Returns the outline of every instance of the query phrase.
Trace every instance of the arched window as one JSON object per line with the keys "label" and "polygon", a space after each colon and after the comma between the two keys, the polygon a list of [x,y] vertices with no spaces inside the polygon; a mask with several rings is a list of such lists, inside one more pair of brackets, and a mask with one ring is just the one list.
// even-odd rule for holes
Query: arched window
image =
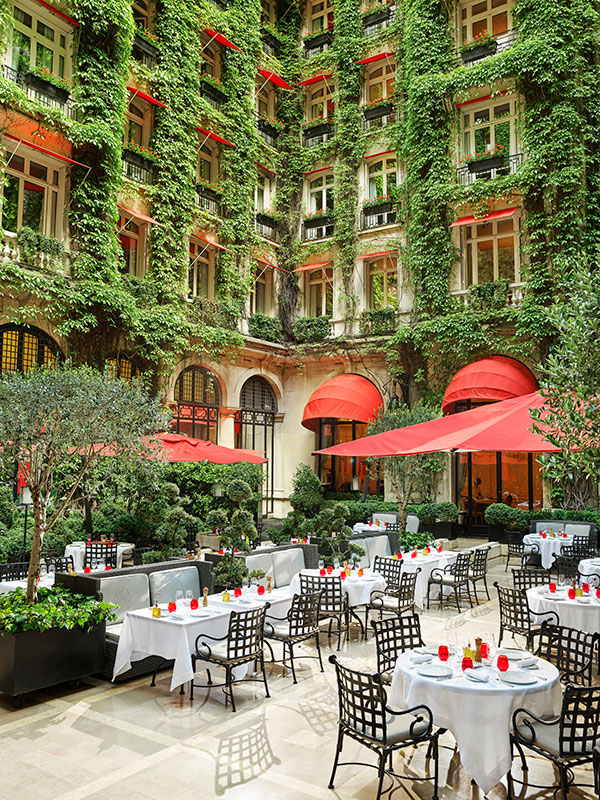
{"label": "arched window", "polygon": [[219,382],[216,375],[206,368],[198,366],[193,366],[184,370],[179,376],[175,385],[175,400],[177,404],[174,417],[174,424],[177,433],[200,439],[209,440],[214,443],[218,443],[218,410],[221,403]]}
{"label": "arched window", "polygon": [[0,372],[20,371],[25,372],[35,366],[54,366],[60,354],[60,350],[50,337],[39,329],[20,326],[12,324],[0,326]]}
{"label": "arched window", "polygon": [[120,355],[107,359],[107,365],[111,367],[115,378],[122,378],[128,382],[130,382],[132,378],[137,378],[141,376],[141,371],[140,366],[124,355]]}
{"label": "arched window", "polygon": [[235,422],[236,442],[236,447],[260,451],[269,459],[266,478],[266,493],[267,513],[272,513],[273,509],[274,467],[273,463],[274,449],[274,426],[277,403],[274,392],[266,380],[258,375],[247,380],[243,385],[240,396],[240,409],[236,414]]}

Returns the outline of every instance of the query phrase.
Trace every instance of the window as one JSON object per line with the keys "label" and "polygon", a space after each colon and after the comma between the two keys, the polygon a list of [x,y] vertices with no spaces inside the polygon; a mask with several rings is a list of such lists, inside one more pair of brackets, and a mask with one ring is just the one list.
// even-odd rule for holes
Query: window
{"label": "window", "polygon": [[218,180],[218,165],[216,155],[216,148],[214,149],[206,142],[198,148],[198,178],[208,182],[214,182]]}
{"label": "window", "polygon": [[147,30],[151,30],[150,22],[149,4],[143,0],[137,0],[132,6],[134,22],[136,25]]}
{"label": "window", "polygon": [[0,326],[0,373],[16,371],[26,372],[33,367],[38,366],[53,367],[61,354],[57,346],[43,331],[33,327],[24,327],[12,324]]}
{"label": "window", "polygon": [[334,23],[333,3],[332,0],[319,0],[316,2],[309,3],[307,18],[308,27],[309,31],[325,30],[326,29],[332,30]]}
{"label": "window", "polygon": [[461,21],[461,43],[472,40],[486,30],[496,36],[501,36],[509,31],[512,24],[512,20],[509,5],[509,0],[482,0],[482,1],[465,5],[460,9]]}
{"label": "window", "polygon": [[324,118],[325,119],[332,118],[334,113],[333,90],[333,86],[327,82],[323,82],[318,88],[312,89],[309,86],[308,97],[308,119]]}
{"label": "window", "polygon": [[141,226],[132,219],[121,215],[118,224],[118,234],[122,249],[123,271],[127,274],[134,276],[138,276],[143,273],[142,241],[143,237],[143,226]]}
{"label": "window", "polygon": [[516,111],[516,100],[499,96],[495,102],[487,101],[480,104],[468,104],[462,108],[462,153],[464,157],[471,153],[479,153],[492,150],[496,145],[502,145],[505,149],[503,154],[508,155],[518,152],[515,133]]}
{"label": "window", "polygon": [[330,318],[333,316],[333,268],[320,268],[319,269],[309,272],[307,277],[308,287],[308,298],[307,309],[309,317],[326,316]]}
{"label": "window", "polygon": [[274,392],[266,380],[259,376],[247,380],[243,385],[240,395],[240,408],[235,417],[235,439],[237,448],[257,450],[265,455],[270,460],[266,466],[267,473],[266,477],[268,513],[272,513],[273,509],[274,445],[274,432],[275,414],[277,410],[277,403]]}
{"label": "window", "polygon": [[44,67],[60,76],[71,76],[71,60],[70,41],[68,48],[67,43],[70,31],[68,24],[61,26],[50,13],[47,18],[34,16],[15,5],[13,14],[14,22],[10,55],[10,67],[19,72],[26,72],[29,66]]}
{"label": "window", "polygon": [[206,243],[195,241],[190,241],[189,250],[190,256],[189,260],[188,279],[188,297],[203,297],[211,300],[213,294],[211,260],[210,250]]}
{"label": "window", "polygon": [[261,0],[261,23],[263,24],[274,23],[276,20],[276,5],[275,0]]}
{"label": "window", "polygon": [[272,179],[267,175],[261,172],[259,172],[257,179],[257,185],[255,191],[255,209],[259,212],[267,211],[271,207],[272,185]]}
{"label": "window", "polygon": [[132,96],[127,108],[126,118],[125,145],[131,142],[139,146],[148,147],[151,127],[151,120],[152,112],[145,102],[141,101],[136,97]]}
{"label": "window", "polygon": [[214,40],[206,34],[202,34],[201,39],[202,46],[201,55],[203,61],[202,72],[218,79],[221,77],[221,71],[220,52]]}
{"label": "window", "polygon": [[320,176],[309,182],[309,194],[308,203],[309,213],[312,213],[323,210],[333,210],[334,206],[334,191],[333,187],[334,181],[333,172]]}
{"label": "window", "polygon": [[107,364],[111,369],[112,374],[116,378],[121,378],[131,383],[132,378],[139,378],[141,375],[141,370],[138,365],[133,362],[130,358],[120,354],[112,358],[107,359]]}
{"label": "window", "polygon": [[505,278],[510,283],[520,282],[519,240],[518,225],[514,218],[466,226],[462,231],[462,248],[463,256],[462,289],[466,288],[472,284],[481,284]]}
{"label": "window", "polygon": [[385,308],[398,308],[398,285],[397,256],[387,255],[367,262],[368,288],[368,307],[372,310],[377,310]]}
{"label": "window", "polygon": [[267,81],[261,78],[262,82],[257,88],[256,101],[256,108],[259,114],[269,117],[274,115],[275,98],[275,94]]}
{"label": "window", "polygon": [[384,62],[380,62],[368,72],[366,82],[366,101],[370,102],[388,98],[393,99],[395,88],[395,80],[396,68],[395,63],[390,63],[387,58]]}
{"label": "window", "polygon": [[377,161],[368,166],[368,198],[372,199],[394,195],[397,182],[396,157],[389,157]]}
{"label": "window", "polygon": [[254,281],[252,291],[250,295],[250,313],[256,313],[269,314],[272,308],[273,286],[273,269],[265,264],[257,263],[254,269]]}
{"label": "window", "polygon": [[6,181],[3,190],[2,227],[7,230],[13,232],[24,226],[49,236],[63,238],[63,229],[62,218],[58,210],[64,208],[64,200],[65,168],[55,166],[50,159],[22,155],[14,151],[7,159]]}
{"label": "window", "polygon": [[174,426],[177,433],[218,443],[218,411],[220,404],[220,387],[216,375],[204,367],[193,366],[184,370],[177,379],[175,386],[175,396],[176,406],[174,418]]}

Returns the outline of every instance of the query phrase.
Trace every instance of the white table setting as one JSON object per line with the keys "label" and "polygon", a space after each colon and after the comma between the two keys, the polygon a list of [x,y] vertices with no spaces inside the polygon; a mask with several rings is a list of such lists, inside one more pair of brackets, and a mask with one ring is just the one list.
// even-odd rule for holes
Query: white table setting
{"label": "white table setting", "polygon": [[353,531],[355,534],[370,533],[387,532],[387,526],[383,524],[365,523],[356,523],[353,527]]}
{"label": "white table setting", "polygon": [[[76,572],[81,572],[84,566],[86,542],[82,541],[76,541],[65,547],[64,557],[73,556],[73,567]],[[117,568],[121,568],[124,556],[132,553],[135,545],[131,543],[119,542],[117,546]]]}
{"label": "white table setting", "polygon": [[[341,581],[343,592],[347,595],[350,608],[367,604],[373,591],[383,591],[386,586],[386,581],[381,575],[368,568],[364,568],[361,576],[357,573],[361,570],[351,570],[351,574]],[[288,588],[291,595],[300,594],[300,575],[320,576],[321,569],[305,569],[293,577]],[[322,577],[339,577],[343,568],[334,569],[330,574]]]}
{"label": "white table setting", "polygon": [[560,555],[562,546],[571,546],[573,542],[573,536],[565,536],[560,533],[554,535],[549,532],[543,532],[546,536],[541,536],[539,532],[527,534],[523,538],[524,545],[529,546],[535,545],[538,547],[543,568],[547,570],[554,566],[554,555]]}
{"label": "white table setting", "polygon": [[[283,617],[291,607],[292,598],[285,587],[259,596],[254,587],[243,589],[241,598],[231,597],[231,602],[224,602],[220,593],[208,596],[208,605],[205,609],[200,598],[198,610],[189,610],[189,601],[178,601],[176,611],[169,614],[168,604],[160,604],[161,617],[154,617],[152,607],[128,612],[123,623],[118,644],[113,673],[113,680],[120,674],[130,669],[132,662],[154,655],[174,661],[170,691],[192,680],[193,676],[191,656],[195,651],[195,639],[202,634],[218,637],[226,636],[229,628],[229,621],[232,610],[241,612],[257,608],[269,601],[275,617]],[[246,674],[247,665],[234,669],[234,677],[238,680]]]}
{"label": "white table setting", "polygon": [[397,661],[389,694],[389,706],[399,710],[423,704],[431,708],[434,726],[448,729],[456,740],[463,767],[486,795],[507,773],[511,765],[510,732],[513,711],[522,706],[541,716],[553,716],[561,710],[562,695],[558,671],[552,664],[525,651],[500,648],[497,653],[507,655],[508,670],[501,672],[497,669],[497,657],[462,672],[462,648],[458,648],[459,655],[449,646],[450,656],[444,663],[438,656],[438,645],[402,653]]}
{"label": "white table setting", "polygon": [[579,572],[581,575],[588,576],[597,575],[600,581],[600,558],[588,558],[586,559],[582,559],[579,564]]}
{"label": "white table setting", "polygon": [[[415,602],[418,608],[424,609],[426,605],[428,582],[433,569],[443,569],[449,564],[454,563],[459,551],[439,551],[435,548],[430,546],[428,554],[424,554],[424,549],[418,550],[416,556],[412,555],[415,551],[405,552],[402,558],[403,564],[402,571],[407,572],[415,572],[419,567],[421,571],[417,578],[415,586]],[[431,586],[431,599],[439,595],[439,587]]]}
{"label": "white table setting", "polygon": [[569,589],[572,585],[556,586],[556,592],[550,592],[549,587],[533,587],[527,590],[527,595],[531,612],[540,613],[552,611],[558,615],[559,623],[562,625],[591,633],[595,633],[600,630],[600,600],[596,595],[596,588],[589,586],[589,593],[583,593],[581,597],[577,596],[573,599],[569,597]]}
{"label": "white table setting", "polygon": [[[25,590],[27,586],[27,579],[13,580],[6,580],[0,581],[0,594],[6,594],[16,589],[20,588]],[[54,584],[54,574],[42,574],[38,583],[38,588],[51,588]]]}

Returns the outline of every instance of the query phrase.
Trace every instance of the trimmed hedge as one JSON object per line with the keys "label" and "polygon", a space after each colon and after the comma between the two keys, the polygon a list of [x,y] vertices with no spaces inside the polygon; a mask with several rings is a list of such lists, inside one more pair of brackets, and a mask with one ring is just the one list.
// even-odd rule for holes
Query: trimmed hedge
{"label": "trimmed hedge", "polygon": [[454,502],[441,502],[439,503],[428,503],[419,505],[414,508],[414,513],[418,516],[419,520],[425,524],[433,524],[437,521],[442,522],[456,522],[458,519],[458,508]]}
{"label": "trimmed hedge", "polygon": [[530,511],[518,508],[513,508],[502,503],[495,503],[487,507],[484,516],[487,524],[499,526],[522,531],[528,531],[530,520],[549,520],[583,522],[592,522],[600,527],[600,509],[588,508],[580,510],[560,509],[545,509]]}

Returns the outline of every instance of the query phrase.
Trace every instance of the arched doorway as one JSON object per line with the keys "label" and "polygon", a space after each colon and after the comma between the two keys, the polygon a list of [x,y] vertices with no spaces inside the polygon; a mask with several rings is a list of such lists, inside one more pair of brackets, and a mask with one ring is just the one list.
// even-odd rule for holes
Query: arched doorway
{"label": "arched doorway", "polygon": [[219,382],[216,375],[206,368],[199,366],[191,366],[184,370],[177,379],[175,386],[175,406],[173,424],[176,432],[191,437],[218,443],[219,408],[221,404],[221,398]]}
{"label": "arched doorway", "polygon": [[265,493],[266,507],[266,513],[273,513],[274,507],[274,431],[275,415],[277,411],[277,402],[273,389],[263,377],[255,376],[245,381],[240,394],[240,410],[236,412],[235,421],[236,447],[246,449],[257,450],[264,454],[269,460],[266,466],[266,489]]}
{"label": "arched doorway", "polygon": [[57,345],[49,336],[38,328],[11,324],[0,326],[0,373],[16,371],[26,372],[36,366],[53,366],[61,354]]}

